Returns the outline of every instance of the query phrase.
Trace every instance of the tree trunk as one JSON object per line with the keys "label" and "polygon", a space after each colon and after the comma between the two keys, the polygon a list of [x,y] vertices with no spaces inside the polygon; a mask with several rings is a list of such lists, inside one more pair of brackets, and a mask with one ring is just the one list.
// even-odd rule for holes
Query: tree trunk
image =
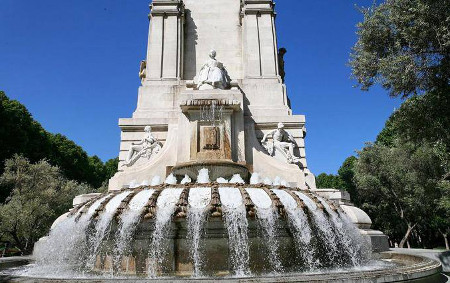
{"label": "tree trunk", "polygon": [[399,245],[399,248],[404,248],[404,246],[410,235],[416,224],[412,225],[408,224],[408,228],[404,236]]}
{"label": "tree trunk", "polygon": [[448,238],[447,239],[447,234],[446,233],[444,234],[443,232],[442,236],[443,235],[445,243],[446,249],[446,250],[450,250]]}

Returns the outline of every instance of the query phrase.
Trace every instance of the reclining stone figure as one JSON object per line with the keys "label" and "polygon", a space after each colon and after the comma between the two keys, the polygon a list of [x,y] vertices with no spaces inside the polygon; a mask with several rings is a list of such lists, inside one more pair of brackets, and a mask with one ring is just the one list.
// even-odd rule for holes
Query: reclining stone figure
{"label": "reclining stone figure", "polygon": [[144,130],[145,134],[144,138],[138,143],[132,143],[130,150],[129,150],[127,158],[123,166],[131,167],[133,165],[142,157],[149,159],[160,151],[163,145],[152,135],[150,126],[146,126]]}
{"label": "reclining stone figure", "polygon": [[[284,124],[280,122],[277,127],[278,128],[264,135],[263,139],[261,141],[262,144],[271,156],[274,156],[277,149],[283,154],[286,159],[287,163],[296,164],[300,162],[300,158],[294,155],[294,149],[298,146],[293,136],[284,129]],[[273,142],[271,143],[267,141],[269,136],[273,136]]]}

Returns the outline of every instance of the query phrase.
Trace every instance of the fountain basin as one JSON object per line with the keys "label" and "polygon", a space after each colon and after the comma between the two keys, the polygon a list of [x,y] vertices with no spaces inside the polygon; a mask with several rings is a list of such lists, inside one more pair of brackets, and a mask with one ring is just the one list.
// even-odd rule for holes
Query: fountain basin
{"label": "fountain basin", "polygon": [[262,184],[224,184],[214,183],[204,184],[190,183],[182,185],[145,186],[103,194],[74,208],[67,217],[55,225],[50,234],[35,245],[34,259],[36,263],[16,272],[20,279],[45,277],[79,279],[130,278],[135,281],[143,278],[175,282],[185,280],[221,280],[233,282],[239,279],[261,282],[309,282],[314,278],[330,278],[331,282],[343,278],[352,278],[353,282],[366,277],[395,279],[405,275],[410,270],[413,279],[431,276],[439,267],[435,262],[415,257],[382,254],[381,261],[375,261],[370,249],[370,244],[339,206],[319,197],[310,191]]}
{"label": "fountain basin", "polygon": [[[360,282],[408,282],[423,283],[427,282],[440,283],[448,282],[445,276],[441,274],[441,264],[437,261],[423,257],[404,254],[393,252],[385,252],[378,254],[379,264],[389,263],[389,266],[379,267],[371,266],[362,267],[358,270],[356,269],[342,270],[334,270],[306,273],[288,273],[281,275],[273,275],[255,276],[243,278],[167,278],[152,279],[152,281],[159,282],[172,282],[176,283],[189,282],[200,282],[209,283],[220,281],[225,283],[244,282],[351,282],[355,283]],[[18,275],[22,270],[26,270],[27,264],[33,261],[28,258],[15,257],[17,258],[6,261],[0,259],[0,281],[23,282],[57,282],[148,282],[148,279],[123,277],[114,279],[100,276],[92,276],[91,278],[61,277],[51,274],[45,277],[31,276],[22,276]],[[15,269],[10,267],[15,265]]]}

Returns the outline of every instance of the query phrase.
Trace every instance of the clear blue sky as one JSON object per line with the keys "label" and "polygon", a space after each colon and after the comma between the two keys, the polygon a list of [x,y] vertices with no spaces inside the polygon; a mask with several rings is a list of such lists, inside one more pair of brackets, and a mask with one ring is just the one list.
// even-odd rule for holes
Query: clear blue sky
{"label": "clear blue sky", "polygon": [[[140,60],[145,57],[148,31],[148,5],[150,0],[94,0],[88,1],[62,0],[0,0],[0,90],[5,90],[8,96],[23,103],[46,129],[55,133],[62,133],[80,145],[91,155],[97,155],[104,160],[117,156],[119,149],[120,133],[117,123],[119,117],[130,117],[136,106],[139,81],[137,74]],[[314,173],[336,173],[344,159],[363,147],[365,142],[373,141],[394,109],[400,105],[401,100],[389,98],[384,90],[376,87],[369,92],[362,92],[352,86],[356,83],[350,79],[350,70],[347,65],[350,50],[356,41],[355,24],[362,19],[354,4],[369,6],[373,0],[328,0],[316,1],[294,0],[277,0],[277,27],[280,47],[286,47],[286,80],[294,114],[306,114],[308,131],[306,148],[309,165]]]}

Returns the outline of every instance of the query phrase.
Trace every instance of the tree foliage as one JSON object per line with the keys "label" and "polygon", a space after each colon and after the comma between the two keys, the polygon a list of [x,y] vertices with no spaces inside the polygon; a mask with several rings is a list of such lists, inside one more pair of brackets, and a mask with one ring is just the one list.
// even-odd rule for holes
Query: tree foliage
{"label": "tree foliage", "polygon": [[438,92],[445,93],[448,88],[450,76],[450,14],[450,0],[387,0],[380,4],[361,9],[365,19],[357,27],[358,40],[352,51],[350,64],[353,70],[353,75],[357,80],[362,89],[366,90],[375,84],[380,84],[389,91],[391,96],[401,96],[405,97],[426,92]]}
{"label": "tree foliage", "polygon": [[342,188],[342,182],[339,176],[331,174],[321,173],[316,178],[316,186],[321,189],[330,188],[338,189]]}
{"label": "tree foliage", "polygon": [[329,188],[340,189],[348,191],[353,196],[356,189],[353,179],[354,174],[353,169],[356,160],[357,160],[355,156],[349,156],[344,162],[338,171],[338,175],[328,174],[323,173],[319,174],[316,178],[316,184],[318,188]]}
{"label": "tree foliage", "polygon": [[[91,157],[79,146],[61,134],[53,134],[48,132],[34,119],[25,106],[15,100],[11,100],[0,90],[0,175],[3,172],[4,162],[15,154],[20,154],[26,157],[32,162],[37,162],[45,158],[51,164],[59,167],[61,171],[68,179],[72,179],[79,182],[84,182],[95,187],[99,187],[116,172],[117,168],[114,168],[114,164],[118,164],[115,158],[105,164],[96,156]],[[5,184],[1,189],[0,198],[0,203],[9,195],[8,188]]]}
{"label": "tree foliage", "polygon": [[0,239],[12,242],[25,253],[31,253],[34,242],[48,233],[51,225],[56,218],[69,210],[72,206],[72,199],[77,195],[92,191],[92,187],[68,180],[64,177],[59,168],[51,165],[46,161],[40,161],[34,164],[30,163],[29,160],[21,156],[16,155],[5,162],[5,170],[0,179],[0,184],[4,184],[12,188],[11,194],[4,204],[0,204]]}
{"label": "tree foliage", "polygon": [[444,94],[427,93],[421,96],[414,96],[406,100],[399,109],[394,112],[386,123],[385,127],[378,136],[376,142],[389,146],[394,144],[395,139],[399,139],[402,141],[408,141],[419,145],[423,143],[441,143],[446,145],[446,150],[450,152],[450,118],[450,93]]}
{"label": "tree foliage", "polygon": [[430,219],[433,213],[436,199],[439,199],[439,190],[436,189],[439,185],[447,168],[440,166],[444,163],[442,159],[442,147],[425,144],[419,147],[412,146],[406,143],[402,143],[393,148],[382,145],[369,145],[359,152],[359,158],[355,168],[355,177],[359,190],[359,194],[364,200],[363,208],[367,209],[370,214],[377,215],[387,208],[395,212],[395,216],[403,225],[404,235],[400,243],[400,248],[404,245],[413,229],[425,219]]}

